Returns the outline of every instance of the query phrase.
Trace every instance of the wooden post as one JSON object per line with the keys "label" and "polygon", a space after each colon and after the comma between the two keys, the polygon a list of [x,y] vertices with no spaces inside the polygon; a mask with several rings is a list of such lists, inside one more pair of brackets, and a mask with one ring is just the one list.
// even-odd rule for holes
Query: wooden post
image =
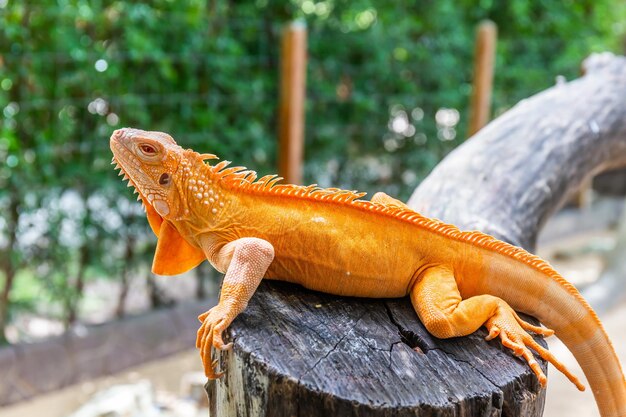
{"label": "wooden post", "polygon": [[468,132],[468,137],[472,136],[485,125],[488,123],[490,114],[492,87],[495,62],[495,56],[497,37],[497,26],[492,21],[486,20],[478,25],[475,52],[474,77],[473,83],[472,96],[470,106],[470,118]]}
{"label": "wooden post", "polygon": [[302,165],[304,145],[305,107],[307,34],[305,24],[301,21],[294,21],[286,27],[283,34],[281,57],[281,74],[279,120],[279,175],[283,177],[287,183],[300,184],[302,180]]}

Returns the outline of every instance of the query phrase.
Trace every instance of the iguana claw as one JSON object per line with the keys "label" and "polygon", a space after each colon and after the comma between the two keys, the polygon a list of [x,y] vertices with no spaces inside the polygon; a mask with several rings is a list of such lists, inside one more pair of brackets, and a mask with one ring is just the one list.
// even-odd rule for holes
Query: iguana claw
{"label": "iguana claw", "polygon": [[537,377],[541,385],[545,387],[547,383],[547,378],[530,349],[534,350],[540,357],[549,362],[565,375],[570,381],[576,385],[579,390],[583,391],[585,388],[578,378],[574,375],[551,353],[546,349],[537,343],[527,331],[531,331],[544,336],[550,336],[554,334],[554,331],[543,327],[535,326],[522,320],[508,305],[502,304],[497,311],[485,324],[489,332],[485,339],[491,340],[499,336],[503,345],[512,351],[515,355],[524,359],[528,364]]}
{"label": "iguana claw", "polygon": [[219,305],[206,312],[197,317],[202,323],[197,333],[196,347],[200,350],[200,354],[204,368],[206,377],[210,379],[216,379],[221,377],[225,373],[216,371],[218,360],[212,360],[212,349],[226,350],[231,349],[233,345],[232,343],[225,344],[222,337],[222,333],[232,321],[231,314]]}

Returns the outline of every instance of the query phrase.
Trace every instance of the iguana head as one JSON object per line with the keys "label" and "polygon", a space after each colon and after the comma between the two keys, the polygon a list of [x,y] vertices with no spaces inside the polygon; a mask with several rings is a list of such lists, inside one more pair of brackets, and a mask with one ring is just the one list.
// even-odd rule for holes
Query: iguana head
{"label": "iguana head", "polygon": [[130,184],[138,191],[146,207],[154,209],[162,218],[174,218],[181,213],[181,199],[179,195],[180,188],[176,182],[177,173],[184,151],[181,147],[177,145],[171,136],[161,132],[151,132],[128,128],[115,130],[110,139],[110,146],[114,156],[113,160],[129,180]]}
{"label": "iguana head", "polygon": [[144,131],[137,129],[125,128],[114,131],[110,139],[110,146],[114,156],[112,162],[120,168],[124,176],[137,191],[144,204],[149,223],[158,240],[152,269],[155,273],[163,275],[175,275],[186,271],[198,265],[204,258],[202,250],[192,243],[177,230],[176,222],[187,218],[190,212],[188,193],[194,189],[187,184],[197,173],[193,172],[194,162],[202,162],[202,158],[215,157],[211,155],[199,155],[192,151],[185,150],[176,144],[172,137],[164,133]]}

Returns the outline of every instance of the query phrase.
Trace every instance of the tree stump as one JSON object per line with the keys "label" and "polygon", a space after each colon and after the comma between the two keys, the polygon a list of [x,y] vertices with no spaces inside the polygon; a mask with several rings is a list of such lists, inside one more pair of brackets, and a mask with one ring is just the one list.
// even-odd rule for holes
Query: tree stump
{"label": "tree stump", "polygon": [[486,331],[482,329],[467,338],[438,339],[430,335],[419,320],[408,298],[391,300],[344,298],[306,290],[296,285],[270,281],[262,284],[246,309],[231,326],[230,335],[235,342],[234,350],[222,354],[222,364],[226,373],[222,379],[207,383],[211,416],[394,416],[435,415],[439,416],[480,415],[541,416],[545,393],[523,361],[515,358],[497,341],[485,342]]}
{"label": "tree stump", "polygon": [[[220,367],[227,372],[221,380],[207,382],[211,416],[310,416],[321,415],[362,416],[500,416],[538,416],[542,415],[545,393],[526,363],[515,357],[497,341],[486,342],[484,328],[467,337],[443,340],[432,337],[420,323],[408,299],[377,300],[338,297],[306,290],[298,286],[276,282],[263,282],[245,310],[232,324],[228,333],[234,344],[233,350],[219,353]],[[565,85],[557,86],[526,100],[492,123],[445,159],[416,191],[409,204],[427,214],[457,225],[462,229],[478,229],[529,249],[534,248],[537,232],[545,220],[586,177],[602,168],[619,166],[626,160],[626,59],[604,55],[590,59],[586,76]]]}

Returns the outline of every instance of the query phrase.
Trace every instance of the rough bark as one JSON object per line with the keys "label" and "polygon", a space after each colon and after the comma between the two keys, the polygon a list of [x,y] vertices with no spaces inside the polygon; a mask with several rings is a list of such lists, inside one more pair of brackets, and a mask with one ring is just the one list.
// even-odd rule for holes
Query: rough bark
{"label": "rough bark", "polygon": [[[344,298],[308,291],[293,285],[266,282],[262,284],[245,311],[232,324],[228,334],[234,341],[234,350],[219,354],[221,368],[227,371],[225,378],[207,383],[212,416],[292,416],[327,415],[384,416],[424,415],[541,416],[545,394],[526,365],[495,341],[485,342],[483,329],[468,337],[446,340],[435,339],[422,326],[407,299],[385,300]],[[567,84],[557,86],[521,102],[448,156],[416,191],[409,204],[423,213],[457,225],[463,229],[477,229],[533,250],[538,230],[548,217],[584,179],[602,169],[623,165],[626,157],[626,59],[603,55],[588,59],[586,76]]]}

